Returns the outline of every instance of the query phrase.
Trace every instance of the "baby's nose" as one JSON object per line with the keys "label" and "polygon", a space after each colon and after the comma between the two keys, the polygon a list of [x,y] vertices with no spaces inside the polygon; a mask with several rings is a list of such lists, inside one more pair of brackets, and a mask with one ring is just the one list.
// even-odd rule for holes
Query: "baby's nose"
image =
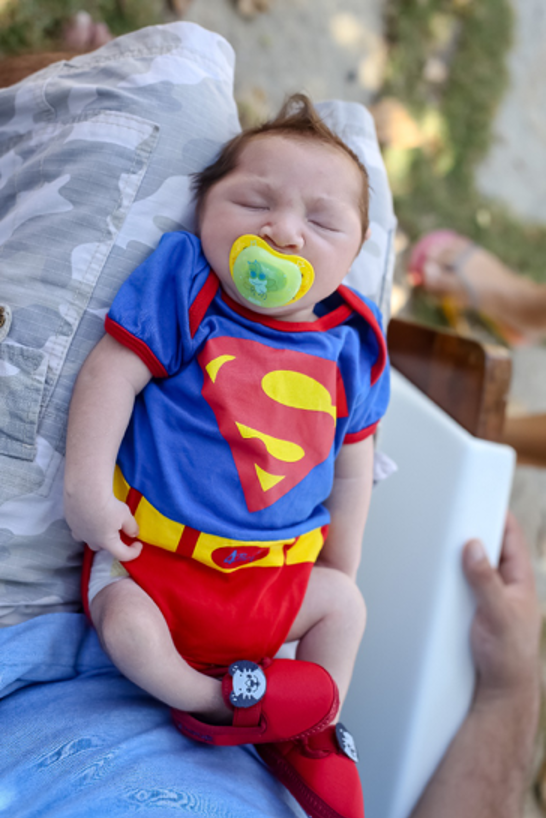
{"label": "baby's nose", "polygon": [[301,227],[301,221],[295,216],[288,214],[272,214],[270,219],[263,225],[260,237],[268,240],[277,247],[281,249],[300,250],[303,246],[303,235]]}

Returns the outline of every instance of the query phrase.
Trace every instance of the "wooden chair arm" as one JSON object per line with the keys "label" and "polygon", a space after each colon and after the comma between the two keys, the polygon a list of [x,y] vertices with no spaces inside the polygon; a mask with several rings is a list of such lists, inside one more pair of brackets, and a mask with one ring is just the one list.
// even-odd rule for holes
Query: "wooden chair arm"
{"label": "wooden chair arm", "polygon": [[503,347],[481,343],[475,340],[459,336],[450,331],[436,329],[398,318],[392,318],[389,325],[387,339],[391,361],[394,367],[445,411],[464,428],[477,437],[500,442],[503,430],[507,396],[510,384],[512,364],[509,352]]}

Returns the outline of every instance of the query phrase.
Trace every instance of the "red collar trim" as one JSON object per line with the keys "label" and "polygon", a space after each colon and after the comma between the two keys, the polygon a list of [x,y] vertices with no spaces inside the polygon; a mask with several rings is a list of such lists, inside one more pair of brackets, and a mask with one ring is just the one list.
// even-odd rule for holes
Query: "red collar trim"
{"label": "red collar trim", "polygon": [[223,301],[235,312],[251,321],[279,331],[293,332],[325,331],[343,323],[354,312],[362,316],[368,324],[375,336],[379,349],[377,358],[371,369],[371,385],[377,382],[385,368],[387,359],[387,350],[385,338],[381,328],[373,312],[362,300],[357,294],[345,285],[340,285],[337,290],[344,303],[331,312],[311,322],[290,322],[272,319],[252,311],[236,302],[224,291],[220,289],[219,281],[215,273],[211,270],[205,284],[191,308],[194,312],[192,324],[193,336],[211,302],[219,289]]}

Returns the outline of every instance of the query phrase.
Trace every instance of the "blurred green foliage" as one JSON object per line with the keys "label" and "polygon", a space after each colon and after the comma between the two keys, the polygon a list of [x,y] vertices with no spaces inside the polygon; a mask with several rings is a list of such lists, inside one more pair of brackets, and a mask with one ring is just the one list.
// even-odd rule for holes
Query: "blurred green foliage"
{"label": "blurred green foliage", "polygon": [[[507,84],[506,58],[511,44],[513,16],[509,0],[388,0],[386,24],[389,47],[389,65],[383,95],[398,98],[419,124],[436,119],[436,141],[402,151],[385,152],[394,190],[396,211],[402,227],[412,240],[427,231],[440,227],[449,227],[469,236],[501,257],[508,266],[546,282],[546,229],[538,225],[525,224],[501,205],[490,201],[478,193],[474,183],[475,167],[484,159],[492,140],[491,125]],[[448,68],[444,81],[431,81],[426,69],[437,59]]]}
{"label": "blurred green foliage", "polygon": [[0,17],[0,54],[4,55],[45,50],[54,50],[62,47],[62,26],[75,13],[81,10],[87,11],[95,21],[103,21],[108,25],[113,34],[120,35],[141,27],[161,22],[164,9],[163,0],[8,0],[1,4]]}

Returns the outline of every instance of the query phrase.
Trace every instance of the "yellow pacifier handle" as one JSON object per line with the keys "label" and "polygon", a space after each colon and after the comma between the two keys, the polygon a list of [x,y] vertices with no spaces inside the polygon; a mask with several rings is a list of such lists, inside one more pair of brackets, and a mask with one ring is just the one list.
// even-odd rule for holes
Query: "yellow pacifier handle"
{"label": "yellow pacifier handle", "polygon": [[232,246],[229,259],[230,271],[239,292],[250,304],[268,308],[276,308],[288,305],[298,300],[309,291],[314,281],[314,271],[312,266],[304,257],[280,253],[274,250],[258,236],[247,234],[238,238]]}

